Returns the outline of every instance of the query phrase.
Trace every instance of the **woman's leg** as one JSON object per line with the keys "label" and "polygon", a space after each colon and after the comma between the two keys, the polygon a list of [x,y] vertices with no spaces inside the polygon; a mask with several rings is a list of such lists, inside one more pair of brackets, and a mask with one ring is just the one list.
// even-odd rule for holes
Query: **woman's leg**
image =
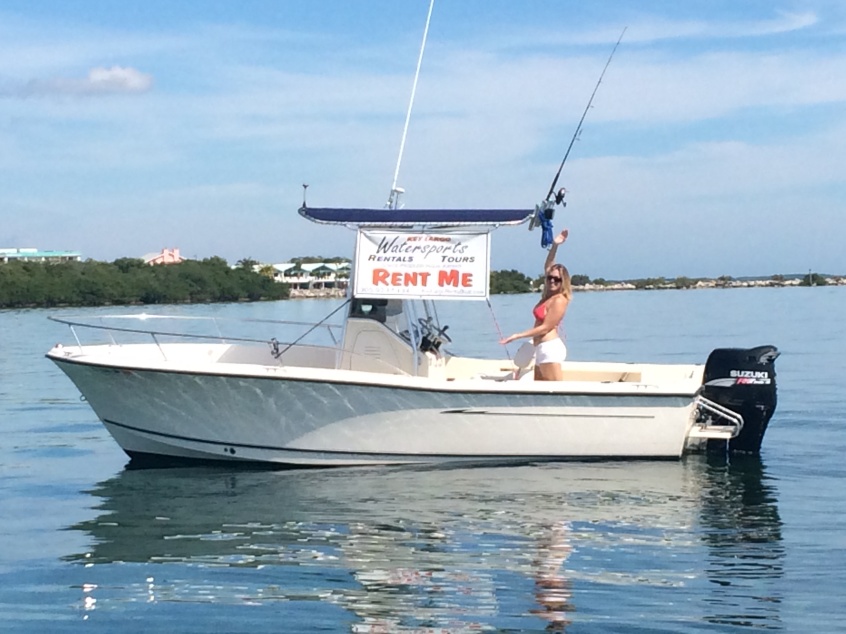
{"label": "woman's leg", "polygon": [[558,381],[563,380],[563,374],[561,364],[556,362],[551,363],[540,363],[535,366],[535,380]]}
{"label": "woman's leg", "polygon": [[561,339],[556,338],[539,344],[536,349],[536,370],[535,379],[539,380],[558,381],[563,380],[563,373],[561,365],[567,354],[566,347]]}

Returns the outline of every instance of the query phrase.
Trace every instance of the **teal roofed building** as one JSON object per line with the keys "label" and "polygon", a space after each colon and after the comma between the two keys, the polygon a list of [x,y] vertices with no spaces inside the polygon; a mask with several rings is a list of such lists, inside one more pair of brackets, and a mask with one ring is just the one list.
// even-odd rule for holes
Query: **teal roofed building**
{"label": "teal roofed building", "polygon": [[73,251],[63,251],[41,250],[34,248],[0,248],[0,263],[7,263],[11,261],[44,262],[50,262],[54,263],[76,261],[81,261],[81,253]]}
{"label": "teal roofed building", "polygon": [[287,283],[292,289],[307,290],[332,289],[345,289],[349,281],[351,264],[346,262],[324,262],[310,263],[290,262],[272,265],[276,281]]}

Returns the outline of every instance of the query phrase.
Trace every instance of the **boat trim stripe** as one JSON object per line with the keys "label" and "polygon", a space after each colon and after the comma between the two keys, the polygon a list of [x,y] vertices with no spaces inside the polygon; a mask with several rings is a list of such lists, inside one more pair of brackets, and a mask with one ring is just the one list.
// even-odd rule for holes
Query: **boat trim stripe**
{"label": "boat trim stripe", "polygon": [[518,416],[523,416],[530,415],[535,418],[551,417],[552,418],[586,418],[609,419],[652,419],[656,417],[649,415],[636,415],[620,414],[610,415],[606,413],[599,413],[595,414],[587,413],[549,413],[532,411],[530,412],[512,412],[494,411],[472,408],[460,408],[443,410],[439,414],[452,414],[481,415],[493,417]]}
{"label": "boat trim stripe", "polygon": [[[568,456],[537,454],[526,455],[522,454],[453,454],[443,453],[433,454],[402,452],[380,452],[324,450],[290,447],[279,447],[199,439],[173,434],[152,431],[107,419],[102,419],[103,423],[136,432],[158,437],[199,443],[216,446],[317,455],[336,456],[351,456],[397,458],[411,458],[431,460],[441,460],[445,458],[460,459],[475,459],[542,460],[547,459],[564,460],[582,460],[594,458],[608,459],[608,456]],[[620,456],[613,459],[626,459],[635,458],[640,459],[667,458],[663,455],[653,456]]]}

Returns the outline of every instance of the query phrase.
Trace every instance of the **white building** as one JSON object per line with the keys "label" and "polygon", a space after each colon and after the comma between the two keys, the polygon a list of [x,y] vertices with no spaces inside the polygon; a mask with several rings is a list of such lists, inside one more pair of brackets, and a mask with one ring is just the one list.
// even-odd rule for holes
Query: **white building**
{"label": "white building", "polygon": [[313,263],[288,263],[273,264],[274,274],[274,280],[288,284],[292,289],[307,290],[336,289],[343,289],[347,287],[350,275],[350,262],[331,263],[327,262]]}
{"label": "white building", "polygon": [[0,263],[7,263],[11,261],[51,262],[53,263],[60,262],[81,261],[81,255],[79,252],[67,251],[44,251],[34,248],[0,248]]}

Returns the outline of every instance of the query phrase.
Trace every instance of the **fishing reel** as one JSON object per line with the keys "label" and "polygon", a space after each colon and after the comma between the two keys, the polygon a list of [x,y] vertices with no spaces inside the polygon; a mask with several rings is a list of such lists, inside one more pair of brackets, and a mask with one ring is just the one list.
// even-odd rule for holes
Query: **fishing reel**
{"label": "fishing reel", "polygon": [[565,207],[567,203],[564,200],[567,190],[563,187],[558,190],[554,197],[550,196],[550,198],[535,206],[535,210],[529,224],[529,230],[542,226],[546,223],[551,223],[554,218],[555,208],[558,205]]}
{"label": "fishing reel", "polygon": [[534,211],[529,223],[528,229],[531,231],[540,226],[545,222],[550,222],[554,216],[554,207],[552,201],[545,201],[536,205]]}

